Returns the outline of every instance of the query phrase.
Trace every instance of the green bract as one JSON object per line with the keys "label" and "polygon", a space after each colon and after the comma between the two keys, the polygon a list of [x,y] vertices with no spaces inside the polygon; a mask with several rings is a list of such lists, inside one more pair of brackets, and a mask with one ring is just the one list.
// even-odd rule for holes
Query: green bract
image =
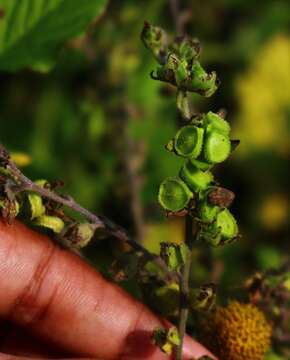
{"label": "green bract", "polygon": [[228,135],[224,135],[224,134],[214,130],[209,132],[206,136],[205,142],[204,145],[204,156],[207,161],[211,163],[220,163],[227,159],[227,158],[230,154],[231,150],[231,143],[229,138]]}
{"label": "green bract", "polygon": [[204,116],[203,121],[203,125],[206,127],[207,131],[215,130],[222,133],[226,135],[229,135],[231,129],[229,123],[217,114],[214,113],[210,111]]}
{"label": "green bract", "polygon": [[185,183],[180,179],[176,177],[169,177],[162,182],[159,189],[158,200],[161,206],[165,209],[170,211],[175,212],[182,210],[186,206],[193,195]]}
{"label": "green bract", "polygon": [[200,170],[196,167],[189,161],[187,161],[181,169],[180,172],[180,176],[191,190],[195,191],[199,192],[197,191],[205,190],[207,187],[213,180],[213,175],[208,171],[202,171]]}
{"label": "green bract", "polygon": [[198,157],[202,150],[203,138],[204,130],[193,125],[189,125],[181,128],[177,133],[174,139],[174,147],[177,154],[184,157],[189,157],[194,158]]}

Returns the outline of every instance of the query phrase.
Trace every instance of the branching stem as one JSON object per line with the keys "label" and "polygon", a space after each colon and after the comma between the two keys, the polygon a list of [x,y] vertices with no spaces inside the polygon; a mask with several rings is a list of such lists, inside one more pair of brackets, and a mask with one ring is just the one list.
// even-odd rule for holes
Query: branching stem
{"label": "branching stem", "polygon": [[[31,191],[37,193],[43,197],[65,206],[82,215],[90,222],[107,231],[109,235],[113,236],[113,237],[130,245],[137,252],[141,253],[147,260],[155,263],[164,273],[165,277],[165,281],[175,281],[178,276],[177,274],[169,271],[167,265],[161,257],[151,253],[139,243],[129,236],[129,234],[122,228],[107,218],[105,217],[97,216],[79,204],[71,197],[60,195],[49,189],[38,185],[25,176],[9,157],[4,159],[7,163],[6,168],[12,178],[15,182],[15,187],[13,190],[15,194],[24,191]],[[8,154],[2,145],[1,147],[1,153]]]}

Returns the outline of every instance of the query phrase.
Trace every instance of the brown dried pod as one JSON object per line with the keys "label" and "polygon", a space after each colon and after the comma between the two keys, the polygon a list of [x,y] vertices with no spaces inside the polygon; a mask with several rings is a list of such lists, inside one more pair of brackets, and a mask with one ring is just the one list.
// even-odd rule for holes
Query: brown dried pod
{"label": "brown dried pod", "polygon": [[231,191],[225,188],[221,187],[216,187],[211,191],[209,192],[208,196],[208,200],[212,205],[216,205],[220,207],[229,207],[232,203],[235,197],[235,194]]}

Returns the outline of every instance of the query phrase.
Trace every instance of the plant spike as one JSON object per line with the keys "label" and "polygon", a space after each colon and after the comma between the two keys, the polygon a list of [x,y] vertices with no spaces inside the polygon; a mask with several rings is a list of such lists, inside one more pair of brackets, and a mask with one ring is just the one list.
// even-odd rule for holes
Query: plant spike
{"label": "plant spike", "polygon": [[[239,237],[237,221],[228,209],[234,198],[234,193],[224,188],[215,186],[214,177],[210,169],[216,165],[226,160],[237,145],[239,141],[230,139],[230,124],[224,119],[226,112],[222,110],[216,113],[210,111],[205,114],[192,114],[189,99],[190,93],[196,93],[206,97],[213,96],[219,85],[219,81],[215,72],[207,72],[201,65],[199,61],[201,47],[198,41],[187,36],[171,39],[162,28],[153,26],[146,22],[141,37],[146,47],[150,49],[159,63],[157,67],[151,74],[152,79],[168,83],[177,88],[176,106],[186,123],[167,144],[164,148],[174,154],[183,157],[185,161],[178,174],[163,181],[159,189],[159,202],[168,215],[185,216],[185,241],[182,245],[185,256],[178,262],[175,255],[175,268],[179,275],[179,312],[178,323],[179,343],[175,345],[175,360],[182,360],[182,349],[189,309],[194,310],[203,306],[192,305],[192,294],[199,294],[200,290],[190,289],[189,280],[191,271],[192,249],[196,239],[206,242],[212,246],[218,246],[228,244]],[[169,249],[163,244],[160,257],[164,257],[164,251]],[[215,296],[212,291],[212,296],[208,308],[213,305]],[[179,253],[175,245],[174,254]],[[187,301],[191,296],[191,306]]]}

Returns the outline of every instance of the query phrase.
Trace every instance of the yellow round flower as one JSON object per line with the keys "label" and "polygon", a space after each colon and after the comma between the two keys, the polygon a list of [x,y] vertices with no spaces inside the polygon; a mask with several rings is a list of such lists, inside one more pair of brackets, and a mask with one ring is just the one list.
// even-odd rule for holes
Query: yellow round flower
{"label": "yellow round flower", "polygon": [[206,345],[218,356],[220,360],[263,360],[270,347],[271,335],[272,330],[263,313],[258,308],[251,304],[243,304],[233,300],[226,308],[220,307],[209,317],[207,324],[207,329],[205,339]]}

